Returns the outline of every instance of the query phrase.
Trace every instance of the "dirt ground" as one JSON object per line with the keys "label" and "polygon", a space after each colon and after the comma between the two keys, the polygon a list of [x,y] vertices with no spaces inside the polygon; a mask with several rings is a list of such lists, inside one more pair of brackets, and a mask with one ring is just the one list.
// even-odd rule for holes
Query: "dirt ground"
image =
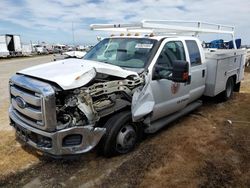
{"label": "dirt ground", "polygon": [[[182,118],[155,134],[147,136],[132,153],[107,159],[101,156],[97,155],[96,151],[83,155],[74,159],[54,160],[42,155],[27,147],[23,147],[15,141],[15,136],[13,131],[8,125],[7,109],[8,103],[7,77],[19,68],[19,63],[0,62],[1,91],[0,148],[0,187],[111,187],[226,187],[250,187],[250,117],[249,113],[250,109],[250,74],[249,70],[246,71],[244,80],[242,83],[241,92],[234,95],[233,99],[225,103],[219,103],[215,100],[211,99],[206,99],[205,104],[200,108],[191,114]],[[37,59],[37,64],[42,63],[47,59]],[[22,66],[28,66],[33,63],[30,61]]]}

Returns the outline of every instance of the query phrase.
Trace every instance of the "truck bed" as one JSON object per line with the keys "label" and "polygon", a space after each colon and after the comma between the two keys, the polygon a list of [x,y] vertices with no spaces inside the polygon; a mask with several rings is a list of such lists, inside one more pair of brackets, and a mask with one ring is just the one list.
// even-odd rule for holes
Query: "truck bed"
{"label": "truck bed", "polygon": [[238,84],[242,79],[244,75],[244,68],[246,56],[246,50],[244,49],[204,49],[206,62],[207,64],[207,70],[206,87],[204,95],[212,97],[217,95],[220,93],[225,90],[226,83],[229,77],[234,76],[235,76],[235,80]]}

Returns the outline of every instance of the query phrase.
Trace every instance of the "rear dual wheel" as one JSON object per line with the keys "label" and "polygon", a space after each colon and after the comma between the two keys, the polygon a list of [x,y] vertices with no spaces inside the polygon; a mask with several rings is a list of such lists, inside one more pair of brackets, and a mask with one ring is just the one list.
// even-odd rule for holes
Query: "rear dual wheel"
{"label": "rear dual wheel", "polygon": [[221,96],[223,101],[227,101],[228,100],[232,97],[234,89],[234,80],[231,76],[227,81],[225,90],[222,92]]}

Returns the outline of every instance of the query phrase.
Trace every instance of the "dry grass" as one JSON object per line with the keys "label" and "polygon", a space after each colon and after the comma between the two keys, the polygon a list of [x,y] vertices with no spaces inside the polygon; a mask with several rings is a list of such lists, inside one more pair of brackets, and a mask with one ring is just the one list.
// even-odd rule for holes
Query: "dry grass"
{"label": "dry grass", "polygon": [[45,160],[27,148],[25,150],[15,141],[15,137],[13,131],[0,131],[0,186],[15,187],[19,187],[31,183],[35,180],[42,187],[55,187],[70,186],[76,187],[80,186],[87,187],[99,186],[106,187],[250,187],[250,124],[233,123],[232,125],[226,123],[226,119],[241,121],[250,121],[249,110],[250,112],[250,74],[246,72],[246,77],[242,84],[242,88],[241,93],[235,95],[233,100],[223,103],[218,103],[211,101],[206,102],[205,105],[193,113],[172,124],[158,133],[150,136],[141,143],[135,151],[127,155],[108,159],[103,158],[93,153],[84,155],[75,161],[63,161]]}

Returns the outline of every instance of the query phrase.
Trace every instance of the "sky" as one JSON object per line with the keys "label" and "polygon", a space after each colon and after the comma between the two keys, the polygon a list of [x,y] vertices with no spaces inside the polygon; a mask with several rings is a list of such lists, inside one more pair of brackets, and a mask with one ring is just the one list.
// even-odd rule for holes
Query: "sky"
{"label": "sky", "polygon": [[[250,44],[250,0],[0,0],[0,34],[19,34],[23,43],[29,43],[31,40],[33,43],[40,42],[72,44],[93,44],[97,42],[96,37],[101,36],[106,37],[109,34],[90,30],[89,25],[93,23],[130,23],[139,22],[144,19],[159,19],[197,21],[202,21],[235,26],[237,38],[241,38],[243,44]],[[72,24],[74,29],[74,39],[73,41]],[[220,38],[220,36],[213,36],[215,37]]]}

